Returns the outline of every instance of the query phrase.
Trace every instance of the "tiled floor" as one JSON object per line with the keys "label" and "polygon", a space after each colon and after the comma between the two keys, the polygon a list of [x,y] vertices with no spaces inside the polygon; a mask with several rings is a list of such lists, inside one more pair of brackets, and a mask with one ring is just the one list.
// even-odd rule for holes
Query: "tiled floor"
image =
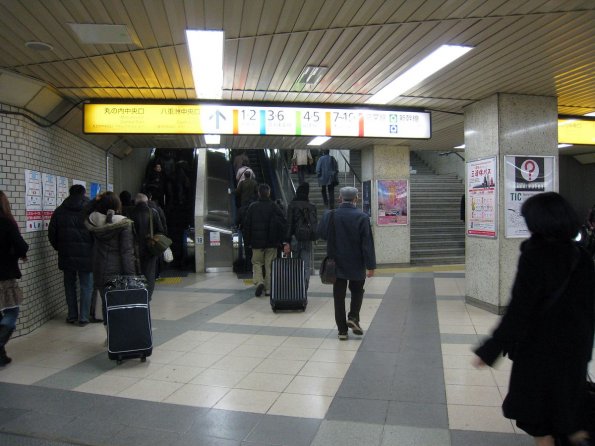
{"label": "tiled floor", "polygon": [[426,270],[422,272],[386,270],[367,282],[362,317],[365,337],[350,336],[348,342],[337,341],[330,288],[312,278],[307,312],[271,312],[267,298],[255,298],[250,282],[239,280],[232,273],[198,274],[158,284],[152,305],[155,350],[145,364],[133,359],[118,366],[106,358],[103,326],[94,324],[81,328],[65,324],[60,316],[29,335],[12,340],[7,347],[14,363],[0,370],[0,445],[222,445],[269,446],[402,445],[454,446],[477,445],[530,445],[533,441],[502,416],[500,406],[506,390],[510,362],[502,360],[496,369],[475,370],[471,365],[471,348],[497,323],[498,317],[464,303],[464,271],[434,272]]}

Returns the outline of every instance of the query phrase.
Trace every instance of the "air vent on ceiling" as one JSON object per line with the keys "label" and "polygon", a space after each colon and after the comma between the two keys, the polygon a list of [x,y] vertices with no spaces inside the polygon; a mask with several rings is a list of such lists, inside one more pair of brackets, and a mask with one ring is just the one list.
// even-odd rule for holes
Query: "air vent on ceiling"
{"label": "air vent on ceiling", "polygon": [[328,70],[328,67],[312,66],[306,66],[298,77],[297,82],[298,84],[313,85],[317,84]]}
{"label": "air vent on ceiling", "polygon": [[69,23],[69,25],[81,43],[86,44],[119,44],[136,45],[140,46],[138,41],[132,34],[126,25],[100,24],[87,24]]}

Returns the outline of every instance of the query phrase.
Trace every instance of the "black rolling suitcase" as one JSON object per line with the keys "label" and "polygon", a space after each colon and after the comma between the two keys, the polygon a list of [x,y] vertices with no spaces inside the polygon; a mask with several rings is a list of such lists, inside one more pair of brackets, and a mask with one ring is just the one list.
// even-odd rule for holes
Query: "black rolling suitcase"
{"label": "black rolling suitcase", "polygon": [[300,310],[305,311],[308,303],[307,298],[305,275],[304,262],[302,259],[290,257],[282,257],[280,258],[275,258],[272,263],[272,274],[270,302],[273,312],[280,310]]}
{"label": "black rolling suitcase", "polygon": [[120,364],[124,359],[139,358],[144,362],[152,353],[152,336],[148,294],[143,277],[133,276],[119,276],[108,281],[105,288],[106,313],[108,346],[108,357]]}

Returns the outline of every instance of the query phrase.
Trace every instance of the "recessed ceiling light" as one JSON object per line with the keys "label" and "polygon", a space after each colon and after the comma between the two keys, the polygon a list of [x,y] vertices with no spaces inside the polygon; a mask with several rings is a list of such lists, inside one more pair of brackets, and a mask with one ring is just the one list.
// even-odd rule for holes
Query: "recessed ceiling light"
{"label": "recessed ceiling light", "polygon": [[454,146],[453,148],[458,149],[463,149],[465,148],[465,144],[461,144],[463,145]]}
{"label": "recessed ceiling light", "polygon": [[437,49],[395,79],[379,91],[366,101],[367,103],[386,104],[423,81],[427,78],[465,54],[473,47],[456,45],[442,45]]}
{"label": "recessed ceiling light", "polygon": [[595,117],[595,112],[591,112],[586,114],[583,116]]}
{"label": "recessed ceiling light", "polygon": [[307,145],[315,146],[319,146],[325,143],[332,138],[330,137],[322,136],[318,136],[311,140]]}
{"label": "recessed ceiling light", "polygon": [[25,46],[30,49],[37,51],[49,51],[53,50],[53,46],[49,44],[44,42],[34,41],[29,41],[25,43]]}
{"label": "recessed ceiling light", "polygon": [[221,99],[223,86],[223,55],[224,35],[223,31],[212,31],[186,30],[186,34],[191,62],[192,71],[197,98],[208,99]]}
{"label": "recessed ceiling light", "polygon": [[220,135],[216,134],[205,134],[204,136],[206,145],[207,144],[220,144]]}

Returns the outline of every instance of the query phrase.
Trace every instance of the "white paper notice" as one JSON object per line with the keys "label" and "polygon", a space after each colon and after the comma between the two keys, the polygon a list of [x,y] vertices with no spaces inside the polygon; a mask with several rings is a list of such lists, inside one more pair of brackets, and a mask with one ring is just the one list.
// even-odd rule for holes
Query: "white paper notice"
{"label": "white paper notice", "polygon": [[42,181],[41,172],[25,169],[25,180],[26,190],[25,197],[26,201],[25,205],[26,223],[26,232],[35,232],[43,230],[42,201]]}

